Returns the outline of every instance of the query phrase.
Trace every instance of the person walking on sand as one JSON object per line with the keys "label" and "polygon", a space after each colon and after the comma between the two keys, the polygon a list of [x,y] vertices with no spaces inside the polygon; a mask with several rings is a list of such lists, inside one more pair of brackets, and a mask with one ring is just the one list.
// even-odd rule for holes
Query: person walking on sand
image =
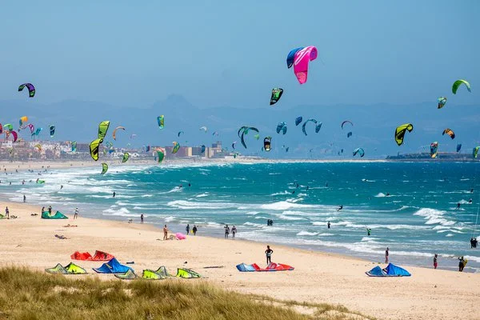
{"label": "person walking on sand", "polygon": [[437,262],[438,256],[439,255],[435,254],[433,259],[433,263],[434,269],[437,269],[438,264]]}
{"label": "person walking on sand", "polygon": [[236,235],[237,230],[235,226],[233,226],[232,229],[232,237],[234,240],[235,237],[235,233]]}
{"label": "person walking on sand", "polygon": [[267,264],[268,266],[271,262],[271,258],[273,251],[270,247],[271,246],[267,245],[267,249],[265,251]]}
{"label": "person walking on sand", "polygon": [[225,239],[227,239],[229,235],[230,231],[230,229],[228,225],[226,224],[224,228],[225,230]]}
{"label": "person walking on sand", "polygon": [[73,219],[77,219],[78,217],[78,208],[75,208],[74,216]]}
{"label": "person walking on sand", "polygon": [[143,212],[140,217],[140,218],[142,225],[144,221],[144,217]]}
{"label": "person walking on sand", "polygon": [[190,227],[188,223],[186,227],[186,234],[188,235],[190,231]]}
{"label": "person walking on sand", "polygon": [[164,225],[163,232],[164,233],[163,240],[167,240],[168,238],[168,230],[167,225]]}
{"label": "person walking on sand", "polygon": [[389,263],[389,249],[388,246],[385,252],[385,263]]}
{"label": "person walking on sand", "polygon": [[197,232],[197,228],[196,225],[194,225],[192,230],[194,235],[195,236]]}
{"label": "person walking on sand", "polygon": [[9,218],[9,212],[8,205],[5,209],[5,215],[8,220]]}

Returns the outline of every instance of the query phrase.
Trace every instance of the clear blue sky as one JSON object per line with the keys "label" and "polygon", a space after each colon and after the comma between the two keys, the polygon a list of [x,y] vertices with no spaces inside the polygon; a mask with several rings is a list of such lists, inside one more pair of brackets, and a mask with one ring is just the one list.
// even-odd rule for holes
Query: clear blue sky
{"label": "clear blue sky", "polygon": [[[455,97],[457,103],[477,104],[480,87],[480,1],[282,1],[148,1],[93,0],[71,1],[25,1],[2,1],[0,12],[0,100],[23,99],[16,91],[18,84],[28,81],[37,85],[37,102],[48,103],[68,99],[95,100],[115,105],[145,108],[173,93],[182,94],[195,105],[202,107],[215,106],[258,107],[267,105],[271,88],[279,86],[285,88],[284,103],[288,105],[301,104],[338,104],[413,103],[433,100],[442,95],[451,96],[451,84],[456,78],[468,79],[472,86],[472,95],[463,91]],[[309,81],[301,87],[292,72],[286,68],[285,59],[290,48],[315,44],[321,57],[310,64]]]}

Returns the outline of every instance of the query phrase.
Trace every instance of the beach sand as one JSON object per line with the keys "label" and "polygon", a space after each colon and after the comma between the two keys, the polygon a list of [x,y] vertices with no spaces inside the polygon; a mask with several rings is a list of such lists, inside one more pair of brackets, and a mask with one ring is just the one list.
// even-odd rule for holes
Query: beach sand
{"label": "beach sand", "polygon": [[[89,219],[81,218],[64,220],[40,220],[40,207],[11,203],[0,203],[1,213],[8,204],[11,215],[17,215],[18,219],[0,220],[1,244],[0,266],[27,266],[36,270],[43,270],[59,263],[66,265],[71,261],[70,256],[74,251],[87,251],[93,254],[96,249],[112,253],[121,262],[134,261],[133,267],[139,275],[144,268],[155,269],[164,264],[171,273],[175,273],[177,267],[186,266],[202,274],[207,281],[227,289],[240,292],[266,295],[280,299],[324,303],[341,304],[352,310],[381,319],[450,319],[460,317],[464,319],[480,319],[480,274],[465,273],[404,266],[412,273],[412,277],[396,278],[369,278],[364,273],[376,265],[371,262],[338,255],[272,245],[274,262],[289,264],[295,267],[293,272],[239,273],[235,266],[240,263],[257,263],[264,266],[266,244],[239,240],[210,238],[199,235],[189,237],[183,241],[162,241],[163,231],[148,224]],[[87,269],[91,276],[98,276],[104,279],[114,279],[113,275],[98,275],[90,268],[100,266],[102,262],[75,261],[81,266]],[[56,239],[55,234],[67,236],[66,240]],[[395,252],[391,250],[391,260],[395,263]],[[79,227],[63,227],[68,224],[75,224]],[[30,216],[35,212],[39,216]],[[213,266],[222,268],[204,268]]]}

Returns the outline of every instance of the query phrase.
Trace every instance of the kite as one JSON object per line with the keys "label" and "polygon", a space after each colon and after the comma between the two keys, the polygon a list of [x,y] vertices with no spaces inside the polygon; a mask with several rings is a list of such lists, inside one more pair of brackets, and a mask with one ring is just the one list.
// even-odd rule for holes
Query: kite
{"label": "kite", "polygon": [[457,154],[461,149],[462,148],[462,144],[457,144],[456,149]]}
{"label": "kite", "polygon": [[295,121],[295,125],[298,126],[303,120],[302,116],[300,116],[296,118]]}
{"label": "kite", "polygon": [[[90,154],[92,158],[94,161],[98,161],[99,155],[99,149],[100,145],[103,141],[103,139],[96,139],[91,142],[89,147],[90,149]],[[76,142],[75,144],[75,150],[76,148]]]}
{"label": "kite", "polygon": [[179,136],[184,133],[184,131],[180,131],[177,133],[177,137],[181,137]]}
{"label": "kite", "polygon": [[174,141],[172,142],[173,144],[172,154],[176,154],[178,151],[180,147],[180,144],[178,142]]}
{"label": "kite", "polygon": [[473,158],[475,158],[476,160],[479,150],[480,150],[480,146],[477,146],[473,148]]}
{"label": "kite", "polygon": [[55,127],[54,125],[50,125],[49,128],[50,133],[50,137],[53,138],[55,133]]}
{"label": "kite", "polygon": [[157,121],[159,129],[164,129],[164,115],[161,115],[157,117]]}
{"label": "kite", "polygon": [[206,147],[207,146],[203,145],[201,147],[201,153],[204,153],[206,149]]}
{"label": "kite", "polygon": [[[132,133],[130,137],[130,139],[133,139],[137,137],[137,134],[133,133]],[[126,144],[129,145],[130,145],[130,143]]]}
{"label": "kite", "polygon": [[282,95],[284,90],[281,88],[275,88],[273,89],[272,90],[271,98],[270,103],[270,105],[273,105],[277,103],[280,99]]}
{"label": "kite", "polygon": [[436,158],[438,154],[438,142],[432,142],[430,145],[430,154],[431,158]]}
{"label": "kite", "polygon": [[238,141],[234,141],[231,146],[232,146],[232,149],[235,150],[235,146],[237,142]]}
{"label": "kite", "polygon": [[3,132],[3,127],[1,123],[0,125],[0,134],[4,133]]}
{"label": "kite", "polygon": [[120,129],[124,131],[125,131],[125,127],[121,126],[117,126],[113,131],[112,135],[114,140],[116,140],[116,131]]}
{"label": "kite", "polygon": [[13,131],[7,131],[6,134],[6,138],[7,140],[10,135],[11,135],[13,139],[13,141],[11,142],[15,143],[17,141],[18,137],[18,135],[16,131],[12,130]]}
{"label": "kite", "polygon": [[145,152],[149,152],[151,149],[151,147],[149,146],[145,146]]}
{"label": "kite", "polygon": [[356,148],[353,152],[353,156],[356,156],[358,154],[361,156],[359,157],[364,157],[365,153],[363,148]]}
{"label": "kite", "polygon": [[321,121],[320,123],[316,125],[315,129],[315,133],[318,133],[320,130],[322,126],[322,125]]}
{"label": "kite", "polygon": [[278,135],[281,131],[282,132],[284,136],[285,135],[287,131],[287,127],[286,122],[281,122],[277,125],[276,130],[276,131]]}
{"label": "kite", "polygon": [[291,68],[292,67],[294,62],[295,56],[296,53],[304,48],[305,47],[298,47],[300,48],[296,48],[292,50],[291,50],[287,56],[286,62],[287,64],[287,68]]}
{"label": "kite", "polygon": [[440,97],[436,100],[438,101],[437,108],[440,109],[445,106],[446,102],[447,102],[447,98],[445,97]]}
{"label": "kite", "polygon": [[5,124],[3,127],[3,129],[7,132],[12,132],[13,130],[13,126],[10,124]]}
{"label": "kite", "polygon": [[26,116],[24,116],[20,118],[19,121],[19,125],[21,129],[24,129],[26,126],[28,121],[28,117]]}
{"label": "kite", "polygon": [[201,130],[202,130],[206,133],[208,129],[206,126],[203,126],[198,129]]}
{"label": "kite", "polygon": [[452,129],[447,128],[443,131],[442,135],[448,134],[451,137],[452,141],[455,137],[455,135],[454,131],[450,130]]}
{"label": "kite", "polygon": [[33,134],[35,130],[35,128],[33,124],[29,124],[28,126],[30,130],[30,133]]}
{"label": "kite", "polygon": [[165,156],[165,149],[161,148],[157,148],[156,150],[157,154],[157,162],[160,163],[164,160]]}
{"label": "kite", "polygon": [[347,134],[347,138],[351,137],[353,133],[352,132],[348,132]]}
{"label": "kite", "polygon": [[98,139],[102,140],[102,143],[106,135],[110,124],[110,121],[103,121],[99,124],[98,131]]}
{"label": "kite", "polygon": [[347,120],[346,120],[342,122],[341,127],[343,129],[345,124],[348,123],[350,123],[353,127],[353,123],[351,121]]}
{"label": "kite", "polygon": [[108,164],[106,163],[102,163],[102,169],[101,173],[102,175],[106,173],[108,170]]}
{"label": "kite", "polygon": [[452,93],[455,94],[460,86],[460,85],[464,84],[469,92],[471,92],[471,88],[469,82],[465,80],[461,79],[459,79],[454,82],[452,86]]}
{"label": "kite", "polygon": [[271,141],[272,137],[268,136],[264,138],[264,147],[263,147],[266,152],[269,152],[271,149]]}
{"label": "kite", "polygon": [[32,137],[36,136],[40,136],[39,135],[43,129],[44,128],[37,128],[36,131],[31,134]]}
{"label": "kite", "polygon": [[127,152],[125,152],[122,159],[122,163],[124,163],[128,161],[130,157],[130,154]]}
{"label": "kite", "polygon": [[218,136],[219,135],[217,131],[216,131],[212,133],[212,136]]}
{"label": "kite", "polygon": [[35,96],[35,87],[30,83],[23,83],[25,84],[21,84],[18,88],[18,92],[24,91],[23,90],[26,86],[29,92],[29,97],[32,98]]}
{"label": "kite", "polygon": [[298,80],[300,84],[304,84],[307,80],[309,62],[315,60],[317,57],[317,51],[316,47],[312,46],[308,46],[298,51],[294,54],[294,60],[293,65],[294,69],[294,73]]}
{"label": "kite", "polygon": [[402,145],[404,141],[404,136],[406,132],[406,131],[411,132],[413,129],[413,125],[409,123],[405,124],[403,124],[397,127],[395,131],[395,140],[398,146]]}
{"label": "kite", "polygon": [[[257,135],[259,132],[259,130],[258,129],[254,127],[242,126],[238,131],[237,133],[240,138],[241,138],[241,142],[245,149],[246,148],[247,148],[244,137],[250,130],[257,132]],[[258,139],[256,136],[255,134],[255,138]]]}
{"label": "kite", "polygon": [[[316,126],[317,124],[317,120],[311,118],[311,119],[306,120],[303,124],[302,126],[302,130],[305,135],[306,136],[307,136],[306,127],[306,126],[309,122],[313,122]],[[314,130],[318,133],[317,129],[316,129]],[[319,131],[320,129],[320,128],[318,129]],[[321,127],[321,123],[320,126]]]}
{"label": "kite", "polygon": [[77,143],[76,141],[72,141],[71,144],[71,150],[72,152],[76,152],[77,147]]}

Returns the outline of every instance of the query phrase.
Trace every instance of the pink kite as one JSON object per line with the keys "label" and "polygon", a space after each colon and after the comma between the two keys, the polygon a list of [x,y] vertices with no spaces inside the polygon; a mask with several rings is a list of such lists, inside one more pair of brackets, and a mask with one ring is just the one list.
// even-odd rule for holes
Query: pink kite
{"label": "pink kite", "polygon": [[176,239],[178,240],[182,240],[186,239],[186,236],[184,234],[180,233],[176,233],[175,236],[176,234]]}
{"label": "pink kite", "polygon": [[300,84],[304,84],[307,80],[308,68],[309,62],[315,60],[317,57],[317,51],[316,47],[312,46],[308,46],[299,51],[295,53],[294,66],[294,72]]}

